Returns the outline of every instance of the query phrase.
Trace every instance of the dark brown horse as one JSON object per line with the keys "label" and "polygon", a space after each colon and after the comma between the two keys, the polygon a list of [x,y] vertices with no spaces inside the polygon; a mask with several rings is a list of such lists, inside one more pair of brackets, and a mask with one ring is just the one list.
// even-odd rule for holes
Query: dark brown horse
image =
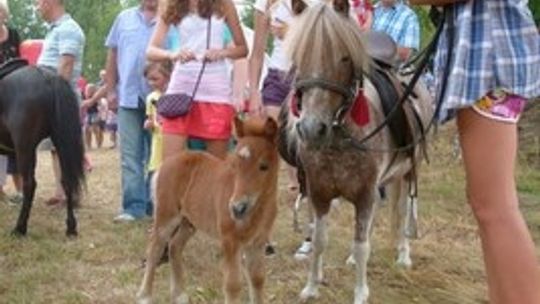
{"label": "dark brown horse", "polygon": [[17,164],[23,179],[23,201],[18,220],[13,233],[17,235],[25,235],[27,231],[27,225],[37,184],[35,178],[36,156],[36,148],[43,139],[50,137],[54,145],[59,158],[62,177],[62,183],[67,199],[67,218],[66,223],[68,236],[77,235],[77,225],[73,210],[79,199],[81,187],[84,181],[83,160],[84,149],[81,130],[77,97],[67,81],[52,71],[40,68],[27,66],[21,67],[19,63],[8,63],[8,69],[13,70],[13,65],[18,65],[16,70],[0,79],[0,153],[5,154],[16,154]]}
{"label": "dark brown horse", "polygon": [[[323,278],[322,254],[327,243],[326,228],[326,218],[332,198],[343,197],[355,206],[355,220],[353,248],[353,258],[356,264],[355,304],[366,303],[369,293],[367,282],[367,263],[371,248],[369,237],[380,186],[387,186],[394,213],[398,252],[398,264],[411,265],[410,252],[407,234],[409,216],[416,203],[409,196],[409,185],[414,185],[415,165],[422,158],[422,150],[413,144],[416,140],[400,143],[390,130],[397,125],[393,119],[387,125],[382,100],[388,100],[388,92],[375,89],[380,84],[373,80],[376,65],[367,55],[357,24],[349,17],[347,1],[337,0],[333,3],[319,3],[307,8],[288,34],[287,42],[296,75],[296,99],[291,101],[289,115],[280,122],[285,124],[285,141],[296,150],[298,160],[305,172],[308,196],[316,215],[313,237],[313,257],[307,284],[301,293],[301,299],[306,299],[318,296],[318,286]],[[408,110],[416,109],[416,124],[425,126],[432,114],[431,97],[423,84],[417,84],[407,102]],[[395,83],[396,92],[400,92],[400,83],[408,83],[411,77],[396,75],[390,72],[389,78]],[[411,136],[418,138],[418,132],[411,128]],[[380,132],[372,132],[381,126]],[[399,147],[413,147],[405,150]]]}

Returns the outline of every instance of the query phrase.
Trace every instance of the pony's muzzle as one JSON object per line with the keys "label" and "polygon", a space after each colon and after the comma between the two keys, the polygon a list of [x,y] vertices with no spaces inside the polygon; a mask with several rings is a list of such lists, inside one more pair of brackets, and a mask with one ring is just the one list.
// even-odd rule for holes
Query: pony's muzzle
{"label": "pony's muzzle", "polygon": [[316,143],[320,142],[324,140],[328,137],[329,133],[329,129],[327,125],[319,120],[313,117],[305,117],[300,120],[296,125],[298,134],[301,140],[312,143]]}
{"label": "pony's muzzle", "polygon": [[247,212],[249,208],[249,200],[245,199],[240,200],[240,201],[232,203],[230,207],[230,210],[234,218],[238,220],[242,219],[248,212]]}

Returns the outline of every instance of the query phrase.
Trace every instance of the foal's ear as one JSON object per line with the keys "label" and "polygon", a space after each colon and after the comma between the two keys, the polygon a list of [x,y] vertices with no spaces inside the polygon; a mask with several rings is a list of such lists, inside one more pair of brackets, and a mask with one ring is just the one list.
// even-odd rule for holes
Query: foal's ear
{"label": "foal's ear", "polygon": [[244,123],[242,119],[241,119],[237,116],[235,116],[234,119],[234,126],[236,137],[239,138],[244,137]]}
{"label": "foal's ear", "polygon": [[265,122],[264,128],[264,132],[267,137],[268,138],[273,141],[277,140],[278,132],[278,127],[277,122],[273,119],[274,118],[268,117]]}
{"label": "foal's ear", "polygon": [[350,5],[348,0],[333,0],[333,7],[335,11],[347,17],[349,16]]}

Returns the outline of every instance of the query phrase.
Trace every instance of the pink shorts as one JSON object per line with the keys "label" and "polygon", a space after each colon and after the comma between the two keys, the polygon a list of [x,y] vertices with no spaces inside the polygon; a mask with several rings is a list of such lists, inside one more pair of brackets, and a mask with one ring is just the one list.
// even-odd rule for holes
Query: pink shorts
{"label": "pink shorts", "polygon": [[473,109],[479,114],[491,119],[509,123],[517,123],[525,107],[527,100],[520,96],[505,92],[505,90],[497,89],[490,92],[479,100],[473,105]]}
{"label": "pink shorts", "polygon": [[162,132],[165,134],[171,134],[195,137],[212,140],[228,140],[232,132],[232,121],[236,112],[232,105],[203,102],[194,102],[188,114],[179,118],[171,119],[162,118]]}

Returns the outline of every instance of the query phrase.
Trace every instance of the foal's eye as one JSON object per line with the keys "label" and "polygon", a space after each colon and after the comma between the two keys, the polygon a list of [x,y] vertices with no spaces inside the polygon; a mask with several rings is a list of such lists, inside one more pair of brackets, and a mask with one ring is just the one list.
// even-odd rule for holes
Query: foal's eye
{"label": "foal's eye", "polygon": [[259,166],[259,170],[262,171],[267,171],[269,169],[269,165],[266,163],[261,163]]}

